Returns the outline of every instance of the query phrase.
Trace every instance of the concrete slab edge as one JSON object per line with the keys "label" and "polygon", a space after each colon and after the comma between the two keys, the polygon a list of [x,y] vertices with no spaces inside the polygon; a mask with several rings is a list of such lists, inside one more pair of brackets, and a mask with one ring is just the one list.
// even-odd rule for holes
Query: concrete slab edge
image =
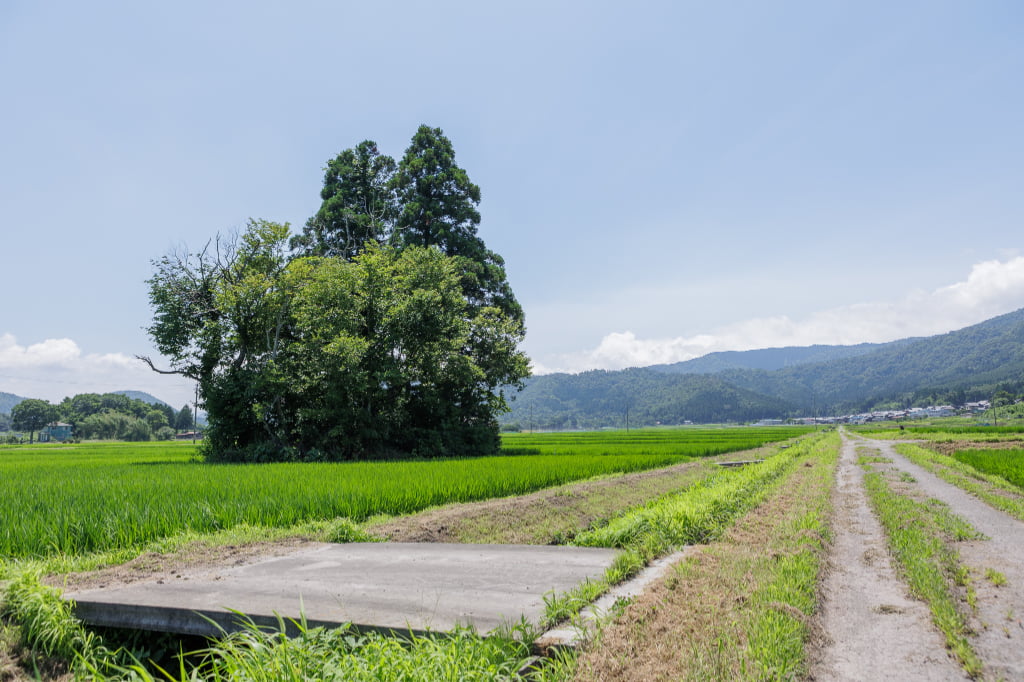
{"label": "concrete slab edge", "polygon": [[588,607],[583,610],[575,623],[560,624],[544,633],[534,641],[534,650],[546,656],[566,648],[577,648],[593,633],[600,618],[605,614],[621,599],[630,599],[643,593],[650,584],[664,575],[671,566],[685,558],[692,550],[692,546],[688,546],[654,561],[630,580],[613,587]]}
{"label": "concrete slab edge", "polygon": [[[246,614],[226,609],[185,610],[141,605],[119,604],[113,610],[109,604],[84,601],[73,602],[73,611],[76,618],[93,626],[122,628],[153,632],[164,632],[176,634],[216,637],[244,630],[253,626],[265,631],[280,632],[282,624],[287,636],[297,636],[300,632],[299,621],[289,616]],[[446,636],[446,632],[410,627],[392,627],[348,622],[343,624],[358,633],[377,633],[389,636]],[[328,629],[338,628],[341,624],[337,622],[305,618],[303,622],[306,629],[321,627]]]}

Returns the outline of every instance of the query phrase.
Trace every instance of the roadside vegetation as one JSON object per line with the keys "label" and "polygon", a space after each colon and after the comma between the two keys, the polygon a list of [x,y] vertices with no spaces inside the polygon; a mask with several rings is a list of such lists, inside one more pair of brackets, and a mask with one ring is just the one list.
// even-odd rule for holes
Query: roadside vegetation
{"label": "roadside vegetation", "polygon": [[[188,443],[132,445],[106,444],[48,449],[0,448],[0,514],[9,521],[0,537],[0,562],[18,558],[72,557],[104,551],[140,549],[148,543],[183,533],[212,533],[239,526],[283,528],[306,522],[345,519],[357,524],[375,516],[406,514],[443,504],[512,496],[598,476],[663,467],[690,460],[694,455],[749,449],[795,433],[768,429],[739,429],[724,446],[718,430],[666,430],[653,438],[635,434],[646,446],[634,454],[593,454],[585,447],[577,453],[571,440],[562,444],[560,454],[515,454],[544,450],[543,437],[534,448],[529,438],[515,438],[509,455],[445,460],[326,463],[279,463],[256,466],[214,465],[195,462],[196,450]],[[602,452],[626,449],[616,445]],[[31,497],[19,492],[32,489]]]}
{"label": "roadside vegetation", "polygon": [[760,502],[711,543],[697,547],[668,574],[604,626],[590,647],[575,661],[564,661],[557,667],[560,679],[601,680],[690,679],[796,679],[806,672],[806,648],[810,635],[809,622],[816,603],[817,577],[826,546],[830,494],[838,450],[838,436],[833,433],[808,441],[792,456],[788,471],[763,489]]}
{"label": "roadside vegetation", "polygon": [[978,677],[982,670],[982,663],[970,643],[967,613],[972,598],[969,571],[961,562],[955,547],[955,542],[982,537],[967,522],[951,513],[947,506],[934,499],[919,500],[900,490],[901,477],[889,468],[875,468],[878,458],[862,458],[861,464],[866,470],[864,481],[870,502],[885,530],[890,550],[896,561],[899,571],[906,580],[912,593],[928,605],[935,625],[944,635],[947,645],[969,676]]}
{"label": "roadside vegetation", "polygon": [[[627,556],[603,582],[604,587],[633,573],[648,559],[676,542],[715,536],[752,503],[753,498],[729,501],[730,496],[754,495],[780,476],[803,451],[803,443],[789,447],[770,444],[808,430],[764,429],[663,429],[652,432],[611,433],[559,439],[542,434],[511,437],[505,456],[454,460],[340,463],[336,464],[209,465],[196,461],[191,444],[91,445],[0,449],[0,487],[8,486],[0,498],[6,505],[26,496],[12,494],[28,486],[53,493],[34,506],[5,511],[12,518],[32,519],[57,518],[56,527],[94,516],[104,508],[100,490],[116,486],[121,516],[107,516],[107,531],[122,518],[128,530],[107,535],[129,540],[124,550],[55,550],[45,542],[32,542],[17,555],[7,548],[0,557],[5,633],[4,655],[25,662],[35,655],[59,661],[97,679],[130,673],[135,665],[127,651],[114,652],[87,629],[75,623],[57,591],[40,583],[43,572],[89,570],[105,563],[126,561],[144,550],[168,551],[187,542],[247,542],[299,533],[336,541],[373,539],[366,530],[381,522],[382,513],[398,509],[388,491],[400,496],[432,479],[434,492],[408,507],[411,511],[460,498],[485,500],[564,483],[550,494],[585,497],[559,479],[589,481],[571,485],[613,488],[624,471],[638,472],[671,465],[667,474],[629,474],[659,481],[637,497],[611,497],[627,517],[665,506],[682,491],[707,497],[710,490],[720,498],[716,513],[690,525],[690,536],[669,534],[672,514],[662,513],[662,530],[633,542]],[[336,497],[351,506],[360,495],[378,502],[361,513],[295,523],[285,518],[278,526],[242,524],[232,530],[225,524],[208,532],[167,520],[177,506],[197,508],[213,515],[218,496],[237,507],[241,499],[308,511]],[[440,662],[471,644],[472,633],[461,633],[461,643],[445,650],[441,640],[407,641],[397,648],[412,658],[392,665],[397,671],[404,665],[426,670],[419,654]],[[210,646],[205,670],[211,675],[223,662],[224,651],[234,648],[250,657],[256,649],[269,648],[268,655],[288,657],[289,644],[277,650],[279,636],[269,635],[259,647],[235,638]],[[482,663],[480,679],[491,679],[524,656],[523,626],[506,638],[501,665]],[[768,458],[766,465],[723,471],[704,458],[716,453],[741,450],[739,459]],[[576,526],[553,540],[563,542],[608,524],[615,511],[605,510],[603,515],[583,514]],[[360,642],[346,653],[354,661],[365,652],[380,652],[397,644],[347,633]],[[142,512],[141,521],[156,521],[156,539],[147,543],[137,540],[130,514]],[[308,632],[305,636],[314,649],[335,635]],[[333,496],[309,497],[318,487],[333,488]],[[430,673],[414,679],[465,679]],[[339,663],[337,669],[358,680],[351,668]],[[162,507],[162,498],[177,499],[177,505]],[[131,490],[148,491],[147,497],[132,497]],[[551,621],[570,598],[549,613]],[[495,541],[495,537],[482,535],[479,541]],[[482,648],[498,647],[499,638]],[[43,532],[51,541],[62,536]],[[257,666],[269,670],[276,662]]]}
{"label": "roadside vegetation", "polygon": [[976,496],[995,508],[999,509],[1024,522],[1024,490],[1010,482],[1003,477],[982,471],[952,456],[944,455],[933,450],[916,444],[901,443],[896,445],[897,451],[915,463],[950,483]]}

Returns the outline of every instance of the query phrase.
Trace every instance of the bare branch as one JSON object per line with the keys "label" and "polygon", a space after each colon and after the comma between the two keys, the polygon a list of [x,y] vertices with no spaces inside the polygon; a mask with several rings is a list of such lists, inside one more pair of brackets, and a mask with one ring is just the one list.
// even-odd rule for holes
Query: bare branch
{"label": "bare branch", "polygon": [[184,370],[163,370],[156,367],[151,359],[147,356],[136,355],[135,358],[147,364],[151,370],[160,374],[169,375],[175,375],[192,376]]}

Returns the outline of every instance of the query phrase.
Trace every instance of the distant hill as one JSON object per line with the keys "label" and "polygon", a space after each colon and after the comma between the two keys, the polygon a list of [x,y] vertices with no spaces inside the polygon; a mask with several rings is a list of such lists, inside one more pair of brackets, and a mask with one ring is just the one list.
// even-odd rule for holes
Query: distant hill
{"label": "distant hill", "polygon": [[957,331],[902,343],[887,344],[867,354],[828,362],[795,366],[771,372],[744,370],[728,370],[716,375],[728,382],[749,390],[778,397],[806,408],[813,406],[831,410],[862,411],[881,404],[910,404],[922,402],[958,402],[990,396],[999,386],[1016,393],[1024,389],[1024,308]]}
{"label": "distant hill", "polygon": [[4,392],[0,392],[0,413],[9,414],[14,406],[26,399],[26,398],[9,393]]}
{"label": "distant hill", "polygon": [[806,347],[794,347],[772,348],[755,350],[714,352],[698,358],[670,364],[654,365],[650,369],[661,372],[687,374],[712,374],[728,370],[747,369],[757,369],[771,371],[801,365],[828,362],[846,358],[862,356],[885,347],[910,343],[915,339],[906,339],[885,344],[872,344],[868,343],[846,346],[814,345]]}
{"label": "distant hill", "polygon": [[119,390],[110,392],[112,393],[121,395],[153,405],[166,405],[173,408],[171,405],[145,392],[130,390]]}
{"label": "distant hill", "polygon": [[649,368],[635,368],[616,372],[598,370],[575,374],[556,374],[534,377],[527,380],[525,389],[510,401],[512,412],[502,417],[502,423],[516,423],[522,428],[567,429],[589,429],[609,426],[626,427],[627,411],[630,425],[679,424],[687,422],[747,421],[765,418],[782,418],[797,407],[784,401],[729,384],[716,376],[666,373]]}
{"label": "distant hill", "polygon": [[877,408],[964,402],[989,397],[998,389],[1024,393],[1024,309],[959,330],[936,336],[853,346],[818,346],[715,353],[686,362],[613,372],[586,372],[576,375],[561,374],[533,377],[510,404],[513,411],[501,417],[502,423],[545,428],[624,426],[626,404],[630,404],[631,424],[738,421],[797,416],[855,413]]}

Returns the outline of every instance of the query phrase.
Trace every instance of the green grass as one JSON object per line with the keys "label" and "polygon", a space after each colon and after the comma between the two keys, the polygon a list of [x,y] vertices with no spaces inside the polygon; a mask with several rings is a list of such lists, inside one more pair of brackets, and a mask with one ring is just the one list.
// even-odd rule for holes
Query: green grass
{"label": "green grass", "polygon": [[667,454],[702,457],[755,448],[767,444],[790,439],[814,431],[813,427],[781,427],[653,428],[630,430],[582,432],[522,433],[503,434],[503,448],[509,451],[527,451],[539,454],[642,454],[646,455]]}
{"label": "green grass", "polygon": [[[225,636],[197,654],[203,658],[198,667],[191,670],[181,669],[156,677],[142,665],[120,666],[111,670],[117,677],[132,675],[139,680],[182,680],[277,682],[316,680],[344,682],[417,682],[513,679],[518,671],[530,658],[529,639],[502,635],[482,637],[467,628],[442,636],[359,634],[347,627],[334,629],[310,628],[298,622],[299,636],[287,637],[283,621],[278,632],[265,632],[251,624],[240,632]],[[95,679],[106,679],[102,672]]]}
{"label": "green grass", "polygon": [[869,498],[886,532],[890,549],[913,594],[928,604],[933,621],[945,637],[947,645],[971,677],[980,676],[982,663],[968,641],[969,628],[958,606],[953,585],[962,584],[967,573],[951,543],[955,540],[978,536],[967,523],[952,514],[945,505],[932,500],[922,503],[893,492],[883,473],[868,472],[864,479]]}
{"label": "green grass", "polygon": [[0,537],[0,559],[70,556],[143,546],[153,541],[183,533],[214,533],[238,526],[278,528],[342,517],[358,522],[377,515],[402,515],[442,504],[516,495],[597,476],[656,468],[687,461],[695,456],[753,447],[791,432],[752,429],[662,430],[652,432],[549,435],[511,435],[507,455],[465,459],[336,463],[291,463],[248,465],[206,464],[196,461],[196,449],[190,443],[98,444],[59,447],[0,447]]}
{"label": "green grass", "polygon": [[588,582],[565,594],[550,596],[546,601],[546,623],[551,625],[571,617],[610,586],[631,577],[653,559],[681,546],[706,543],[716,538],[740,516],[761,502],[776,483],[792,470],[798,460],[817,450],[830,439],[825,435],[803,440],[796,446],[780,451],[759,464],[721,470],[678,493],[666,495],[638,508],[629,510],[600,527],[579,534],[571,543],[578,546],[617,548],[623,549],[601,579]]}
{"label": "green grass", "polygon": [[1009,514],[1024,522],[1024,491],[1002,477],[986,473],[956,459],[913,444],[897,444],[896,448],[899,453],[948,482],[974,495],[988,504]]}
{"label": "green grass", "polygon": [[598,634],[597,644],[577,659],[556,667],[562,679],[637,679],[633,661],[640,652],[652,652],[652,659],[661,659],[643,670],[653,679],[731,680],[802,679],[806,674],[806,648],[816,605],[820,564],[825,552],[831,491],[840,438],[833,432],[785,452],[794,458],[782,476],[766,485],[751,512],[736,519],[717,541],[691,551],[687,558],[672,567],[662,584],[653,586],[650,598],[633,602]]}
{"label": "green grass", "polygon": [[954,453],[954,458],[958,461],[968,465],[979,471],[993,475],[999,476],[1016,486],[1024,489],[1024,449],[981,449],[977,450],[961,450]]}

